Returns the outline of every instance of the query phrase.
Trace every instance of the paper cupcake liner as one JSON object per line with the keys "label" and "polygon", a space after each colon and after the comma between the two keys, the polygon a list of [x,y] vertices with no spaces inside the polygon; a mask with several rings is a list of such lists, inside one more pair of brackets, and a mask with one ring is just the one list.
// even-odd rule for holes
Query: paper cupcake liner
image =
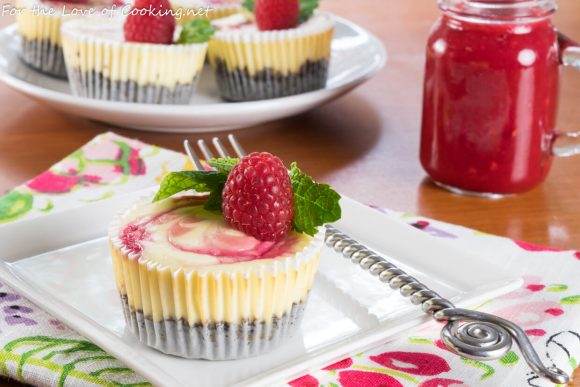
{"label": "paper cupcake liner", "polygon": [[295,73],[284,75],[269,69],[262,70],[252,75],[245,69],[228,70],[227,67],[223,61],[217,60],[215,66],[216,80],[220,94],[223,99],[236,102],[269,99],[282,97],[299,94],[324,88],[326,84],[328,76],[328,60],[321,60],[314,62],[308,61]]}
{"label": "paper cupcake liner", "polygon": [[31,10],[23,10],[17,17],[17,24],[19,33],[21,37],[20,52],[20,58],[31,67],[43,73],[60,78],[66,78],[66,71],[62,49],[60,42],[60,32],[61,18],[57,16],[53,16],[35,15]]}
{"label": "paper cupcake liner", "polygon": [[215,72],[220,94],[224,99],[234,101],[245,101],[275,98],[298,94],[324,88],[328,77],[328,68],[334,29],[332,19],[327,15],[322,14],[316,16],[310,21],[295,29],[275,31],[241,30],[225,30],[218,32],[210,43],[209,52],[209,60]]}
{"label": "paper cupcake liner", "polygon": [[190,325],[183,319],[170,319],[157,322],[138,311],[133,310],[129,305],[126,297],[121,297],[125,320],[129,329],[141,342],[166,354],[195,359],[220,360],[231,360],[257,356],[277,348],[294,335],[301,322],[305,306],[305,302],[294,304],[289,312],[279,317],[275,316],[268,322],[260,322],[244,320],[239,323],[226,323],[222,322]]}
{"label": "paper cupcake liner", "polygon": [[20,57],[25,63],[34,69],[46,74],[60,78],[67,79],[67,74],[63,54],[61,46],[55,44],[48,40],[29,40],[21,37],[21,46]]}
{"label": "paper cupcake liner", "polygon": [[248,265],[228,264],[196,269],[164,266],[127,250],[119,238],[120,219],[112,224],[109,234],[117,286],[123,302],[126,322],[129,329],[145,344],[166,353],[183,357],[217,360],[233,359],[257,355],[272,349],[284,341],[299,323],[308,294],[314,280],[323,243],[324,230],[320,231],[303,250],[290,257],[253,261]]}
{"label": "paper cupcake liner", "polygon": [[113,101],[154,104],[189,104],[196,90],[198,77],[188,84],[178,84],[171,88],[152,84],[140,85],[136,81],[128,80],[123,81],[117,80],[112,80],[100,73],[94,71],[84,72],[77,69],[69,69],[68,76],[71,89],[74,95],[89,98]]}
{"label": "paper cupcake liner", "polygon": [[198,79],[203,67],[208,43],[183,45],[163,45],[120,42],[75,35],[74,28],[68,29],[68,23],[64,23],[62,31],[64,57],[72,93],[77,96],[105,100],[138,103],[161,104],[188,104],[195,93]]}

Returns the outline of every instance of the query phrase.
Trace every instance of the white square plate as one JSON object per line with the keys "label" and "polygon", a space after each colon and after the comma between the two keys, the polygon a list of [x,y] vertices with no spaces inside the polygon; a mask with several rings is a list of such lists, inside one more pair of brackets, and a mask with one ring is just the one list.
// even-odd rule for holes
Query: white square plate
{"label": "white square plate", "polygon": [[[191,386],[194,380],[196,386],[247,385],[271,385],[289,380],[312,368],[318,367],[353,352],[367,349],[382,343],[390,336],[427,320],[418,307],[333,251],[325,247],[318,276],[310,296],[300,332],[286,344],[267,355],[243,360],[215,362],[200,360],[188,360],[166,355],[142,345],[126,330],[119,299],[116,289],[105,235],[108,222],[118,211],[145,194],[141,192],[27,221],[0,227],[0,249],[3,260],[0,264],[0,279],[112,354],[156,385],[163,386]],[[342,198],[343,218],[336,226],[363,242],[458,305],[469,307],[517,288],[522,281],[509,275],[474,252],[458,250],[449,244],[350,199]]]}

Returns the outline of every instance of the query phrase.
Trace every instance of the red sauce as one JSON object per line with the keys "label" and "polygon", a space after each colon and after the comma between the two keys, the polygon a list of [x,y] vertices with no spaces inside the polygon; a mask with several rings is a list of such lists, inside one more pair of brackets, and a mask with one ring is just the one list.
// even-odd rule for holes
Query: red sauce
{"label": "red sauce", "polygon": [[501,22],[489,23],[461,20],[445,14],[435,25],[428,42],[425,82],[421,148],[421,162],[425,170],[435,181],[466,190],[497,193],[515,193],[528,190],[545,180],[552,160],[550,149],[556,121],[559,67],[557,34],[548,17],[526,22]]}

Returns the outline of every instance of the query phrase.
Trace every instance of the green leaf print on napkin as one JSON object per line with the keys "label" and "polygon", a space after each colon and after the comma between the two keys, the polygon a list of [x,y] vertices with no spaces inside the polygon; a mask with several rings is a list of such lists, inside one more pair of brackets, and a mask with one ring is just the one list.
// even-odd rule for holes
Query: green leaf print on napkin
{"label": "green leaf print on napkin", "polygon": [[573,295],[575,296],[571,296],[563,298],[560,301],[561,304],[566,305],[573,305],[580,304],[580,295]]}
{"label": "green leaf print on napkin", "polygon": [[562,292],[568,290],[568,286],[564,284],[552,284],[546,288],[546,291],[551,292]]}
{"label": "green leaf print on napkin", "polygon": [[33,198],[31,194],[27,193],[22,193],[14,190],[5,195],[0,197],[0,223],[13,221],[24,215],[31,210],[33,202]]}
{"label": "green leaf print on napkin", "polygon": [[[72,379],[105,386],[151,386],[148,382],[142,381],[131,383],[121,382],[124,375],[133,379],[137,377],[131,369],[120,366],[113,356],[109,355],[96,345],[85,340],[79,340],[42,336],[31,336],[17,339],[6,344],[0,354],[0,365],[3,375],[14,376],[23,381],[23,375],[27,366],[34,367],[41,367],[59,374],[58,383],[59,387],[63,386]],[[16,375],[9,375],[7,363],[16,363]],[[83,370],[83,362],[85,366],[90,366],[90,371]]]}
{"label": "green leaf print on napkin", "polygon": [[502,365],[507,366],[512,366],[518,363],[519,359],[519,357],[514,351],[510,351],[507,353],[499,360]]}

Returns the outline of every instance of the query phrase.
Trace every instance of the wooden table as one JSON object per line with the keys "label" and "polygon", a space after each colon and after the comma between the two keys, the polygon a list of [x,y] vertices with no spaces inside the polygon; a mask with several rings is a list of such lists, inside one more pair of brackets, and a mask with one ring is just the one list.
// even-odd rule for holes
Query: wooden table
{"label": "wooden table", "polygon": [[[323,8],[347,17],[371,30],[383,41],[389,52],[389,63],[375,78],[349,95],[306,114],[240,131],[238,135],[248,150],[271,150],[287,161],[299,160],[302,167],[320,180],[331,183],[341,192],[363,202],[419,214],[505,236],[558,247],[580,249],[580,157],[556,160],[549,178],[542,186],[526,194],[497,201],[455,196],[436,188],[427,180],[418,160],[418,149],[424,53],[424,46],[430,27],[438,15],[434,0],[396,0],[325,0]],[[103,131],[111,129],[109,126],[61,114],[0,84],[0,192],[29,179]],[[560,121],[561,130],[580,130],[580,75],[565,69],[563,75]],[[569,35],[580,39],[580,0],[559,0],[560,12],[555,16],[556,24]],[[180,149],[183,135],[159,134],[112,128],[118,133],[169,148]],[[2,16],[0,24],[5,25],[13,21]]]}

